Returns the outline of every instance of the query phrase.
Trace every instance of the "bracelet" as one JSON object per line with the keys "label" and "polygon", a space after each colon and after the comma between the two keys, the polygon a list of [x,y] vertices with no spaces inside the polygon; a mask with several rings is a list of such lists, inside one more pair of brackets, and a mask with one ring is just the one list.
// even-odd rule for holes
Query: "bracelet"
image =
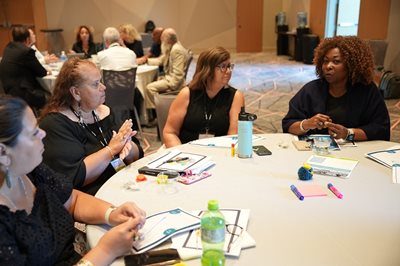
{"label": "bracelet", "polygon": [[104,216],[105,220],[105,222],[107,225],[111,225],[109,219],[112,212],[113,211],[117,208],[114,206],[110,206],[106,211]]}
{"label": "bracelet", "polygon": [[94,264],[90,261],[86,259],[83,258],[77,262],[76,266],[94,266]]}
{"label": "bracelet", "polygon": [[107,145],[107,146],[104,147],[107,148],[107,149],[109,152],[111,156],[111,160],[113,160],[114,156],[111,148]]}
{"label": "bracelet", "polygon": [[303,119],[300,123],[300,130],[305,133],[309,131],[311,129],[304,129],[303,124],[306,119]]}

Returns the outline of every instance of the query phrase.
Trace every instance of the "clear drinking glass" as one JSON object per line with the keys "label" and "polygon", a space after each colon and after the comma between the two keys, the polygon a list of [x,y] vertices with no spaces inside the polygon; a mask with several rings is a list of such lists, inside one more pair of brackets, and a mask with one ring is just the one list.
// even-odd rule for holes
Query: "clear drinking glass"
{"label": "clear drinking glass", "polygon": [[319,155],[326,155],[330,153],[329,150],[330,145],[331,143],[331,139],[327,137],[317,137],[315,138],[314,139],[314,152]]}

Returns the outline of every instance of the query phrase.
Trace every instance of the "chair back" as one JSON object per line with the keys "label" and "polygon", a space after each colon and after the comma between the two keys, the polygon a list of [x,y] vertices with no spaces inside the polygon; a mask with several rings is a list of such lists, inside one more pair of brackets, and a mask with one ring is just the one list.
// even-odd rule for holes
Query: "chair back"
{"label": "chair back", "polygon": [[106,105],[113,109],[117,117],[123,121],[130,118],[130,111],[134,109],[134,96],[135,88],[136,74],[137,68],[133,68],[128,70],[123,71],[105,70],[102,71],[102,76],[103,82],[106,87]]}
{"label": "chair back", "polygon": [[367,41],[370,46],[374,57],[374,61],[376,70],[380,70],[383,69],[385,59],[388,43],[387,41],[383,40],[369,40]]}
{"label": "chair back", "polygon": [[163,130],[167,120],[170,107],[170,106],[177,95],[175,94],[155,94],[155,103],[157,118],[158,128],[160,135],[160,139],[163,144]]}
{"label": "chair back", "polygon": [[188,56],[187,61],[185,67],[185,80],[186,80],[189,68],[191,63],[193,59],[193,53],[189,48],[188,51]]}

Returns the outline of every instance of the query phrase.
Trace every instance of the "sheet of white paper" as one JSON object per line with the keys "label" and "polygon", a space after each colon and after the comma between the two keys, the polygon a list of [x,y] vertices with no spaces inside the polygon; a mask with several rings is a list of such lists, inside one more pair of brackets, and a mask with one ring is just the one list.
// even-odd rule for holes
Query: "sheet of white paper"
{"label": "sheet of white paper", "polygon": [[139,232],[144,236],[139,240],[135,241],[133,247],[133,253],[142,253],[156,246],[175,235],[184,232],[201,227],[200,226],[200,219],[198,216],[189,213],[179,208],[174,209],[152,215],[146,218],[146,222],[144,226]]}
{"label": "sheet of white paper", "polygon": [[[231,148],[232,143],[233,144],[237,145],[238,139],[237,135],[228,135],[230,136],[226,136],[211,138],[200,139],[189,142],[189,144],[206,146],[215,147],[227,148]],[[253,135],[252,138],[253,143],[258,140],[262,139],[262,137],[257,135]]]}
{"label": "sheet of white paper", "polygon": [[338,158],[313,155],[306,162],[311,165],[313,169],[314,174],[344,178],[348,178],[355,167],[359,161],[354,160]]}
{"label": "sheet of white paper", "polygon": [[394,164],[392,168],[392,175],[393,183],[398,184],[400,183],[400,164]]}
{"label": "sheet of white paper", "polygon": [[373,151],[366,154],[366,158],[367,157],[376,161],[382,164],[387,167],[391,168],[393,164],[400,164],[400,145],[397,145],[393,147],[385,150],[383,150]]}
{"label": "sheet of white paper", "polygon": [[[255,243],[254,239],[245,231],[246,230],[249,217],[250,209],[221,209],[221,211],[224,215],[226,224],[234,224],[240,226],[243,230],[239,229],[233,234],[226,231],[225,240],[225,244],[224,248],[226,256],[231,256],[238,257],[242,248],[254,247]],[[202,251],[200,229],[197,230],[192,230],[186,233],[178,235],[172,238],[173,247],[177,249],[182,256],[189,258],[193,257],[193,258],[201,256]],[[196,211],[191,213],[201,216],[202,211]]]}

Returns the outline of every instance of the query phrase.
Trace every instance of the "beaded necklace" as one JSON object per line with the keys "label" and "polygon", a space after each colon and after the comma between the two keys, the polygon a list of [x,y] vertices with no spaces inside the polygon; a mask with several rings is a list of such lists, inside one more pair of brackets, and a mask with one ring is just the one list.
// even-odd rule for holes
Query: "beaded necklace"
{"label": "beaded necklace", "polygon": [[[25,197],[29,203],[33,202],[33,197],[32,192],[28,197],[28,194],[26,190],[25,183],[19,176],[18,181],[19,179],[19,185],[22,187],[24,194]],[[6,199],[9,204],[10,202],[10,210],[11,210],[15,211],[19,209],[18,208],[14,202],[2,191],[0,191],[0,195],[5,199]],[[27,205],[26,207],[28,207]]]}

